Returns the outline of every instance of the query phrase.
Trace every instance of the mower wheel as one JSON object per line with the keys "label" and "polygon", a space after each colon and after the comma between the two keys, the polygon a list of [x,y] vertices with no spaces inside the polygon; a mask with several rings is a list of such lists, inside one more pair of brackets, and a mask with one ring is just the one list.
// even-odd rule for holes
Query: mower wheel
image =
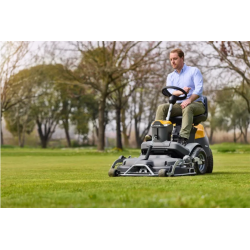
{"label": "mower wheel", "polygon": [[159,177],[166,177],[167,175],[167,170],[165,169],[160,169],[158,173]]}
{"label": "mower wheel", "polygon": [[198,175],[199,174],[205,174],[207,171],[208,163],[207,156],[203,148],[199,147],[197,147],[197,149],[196,147],[192,153],[192,156],[193,158],[198,157],[202,162],[202,164],[198,164],[197,162],[195,165],[195,169]]}
{"label": "mower wheel", "polygon": [[118,170],[117,169],[113,169],[113,168],[109,170],[108,175],[111,177],[117,177],[118,175]]}
{"label": "mower wheel", "polygon": [[208,162],[207,173],[212,173],[213,169],[213,155],[211,150],[209,147],[210,153],[210,154],[207,158]]}

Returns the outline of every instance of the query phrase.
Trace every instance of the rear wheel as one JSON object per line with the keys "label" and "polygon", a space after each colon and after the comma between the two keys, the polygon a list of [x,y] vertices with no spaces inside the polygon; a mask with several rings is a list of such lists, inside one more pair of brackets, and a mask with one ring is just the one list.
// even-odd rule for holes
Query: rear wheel
{"label": "rear wheel", "polygon": [[209,147],[210,154],[207,158],[208,162],[207,173],[212,173],[213,169],[213,155],[211,150]]}
{"label": "rear wheel", "polygon": [[198,157],[201,161],[202,162],[201,164],[197,163],[195,163],[195,169],[198,175],[199,174],[205,174],[207,171],[208,163],[207,156],[203,148],[199,147],[197,148],[195,148],[191,156],[192,156],[192,158]]}

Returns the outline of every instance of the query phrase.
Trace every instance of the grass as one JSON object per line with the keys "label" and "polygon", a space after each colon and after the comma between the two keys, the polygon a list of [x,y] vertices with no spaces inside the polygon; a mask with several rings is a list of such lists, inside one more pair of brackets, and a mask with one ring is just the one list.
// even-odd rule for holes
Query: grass
{"label": "grass", "polygon": [[250,154],[250,144],[243,144],[227,143],[223,143],[221,144],[216,144],[212,146],[213,151],[217,152],[226,153],[226,152],[231,153],[246,153]]}
{"label": "grass", "polygon": [[3,147],[1,153],[1,207],[93,207],[141,207],[155,207],[159,208],[174,207],[250,207],[250,145],[232,144],[211,145],[214,156],[214,170],[213,174],[183,177],[165,178],[131,177],[110,178],[107,173],[111,165],[120,155],[136,157],[139,155],[139,150],[127,150],[123,152],[112,150],[101,153],[89,148],[79,149],[43,149]]}

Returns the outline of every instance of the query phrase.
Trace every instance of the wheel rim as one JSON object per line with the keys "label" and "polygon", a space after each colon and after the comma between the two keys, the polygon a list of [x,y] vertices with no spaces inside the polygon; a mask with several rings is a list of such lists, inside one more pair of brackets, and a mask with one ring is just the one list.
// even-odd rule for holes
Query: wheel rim
{"label": "wheel rim", "polygon": [[205,168],[205,158],[203,154],[201,152],[198,156],[198,158],[204,163],[202,164],[201,164],[198,166],[200,171],[203,172]]}

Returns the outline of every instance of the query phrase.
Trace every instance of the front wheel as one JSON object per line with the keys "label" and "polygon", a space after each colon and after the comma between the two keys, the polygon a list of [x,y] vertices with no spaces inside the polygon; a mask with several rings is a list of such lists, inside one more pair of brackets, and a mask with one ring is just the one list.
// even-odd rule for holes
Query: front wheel
{"label": "front wheel", "polygon": [[118,175],[118,170],[116,169],[111,168],[108,173],[109,176],[112,177],[117,177]]}
{"label": "front wheel", "polygon": [[203,148],[198,147],[197,149],[196,147],[192,153],[192,158],[198,157],[200,159],[201,163],[195,163],[195,169],[198,175],[199,174],[205,174],[207,172],[208,162],[206,153]]}
{"label": "front wheel", "polygon": [[165,169],[160,169],[158,173],[159,177],[166,177],[167,175],[167,170]]}

